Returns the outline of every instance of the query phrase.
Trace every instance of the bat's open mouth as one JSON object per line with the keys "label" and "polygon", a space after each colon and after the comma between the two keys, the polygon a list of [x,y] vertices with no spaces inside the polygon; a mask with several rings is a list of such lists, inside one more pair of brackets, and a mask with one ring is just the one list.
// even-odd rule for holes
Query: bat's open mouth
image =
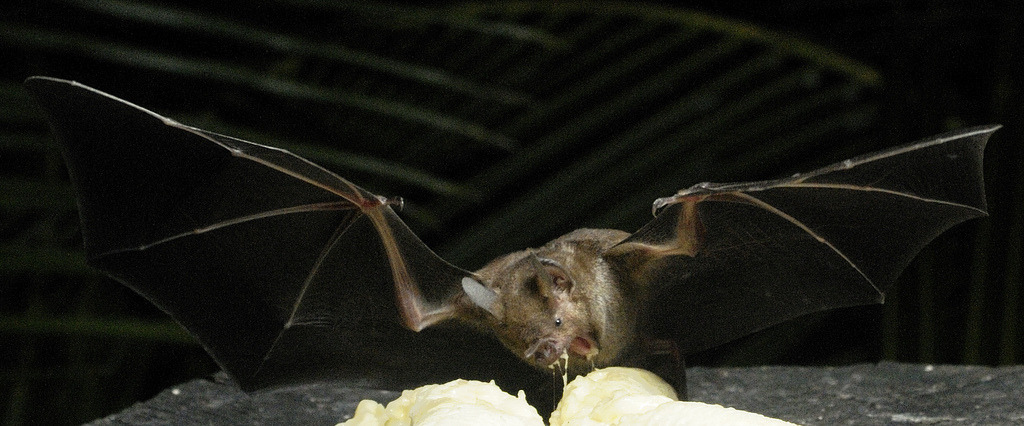
{"label": "bat's open mouth", "polygon": [[598,354],[599,350],[598,346],[595,340],[588,335],[572,337],[569,341],[553,338],[539,339],[525,351],[524,358],[529,361],[535,363],[540,366],[548,366],[554,363],[561,357],[565,355],[573,357],[581,357],[589,360]]}
{"label": "bat's open mouth", "polygon": [[592,357],[596,356],[599,351],[597,344],[593,339],[588,336],[577,336],[570,342],[569,349],[570,353],[581,356],[587,359],[591,359]]}

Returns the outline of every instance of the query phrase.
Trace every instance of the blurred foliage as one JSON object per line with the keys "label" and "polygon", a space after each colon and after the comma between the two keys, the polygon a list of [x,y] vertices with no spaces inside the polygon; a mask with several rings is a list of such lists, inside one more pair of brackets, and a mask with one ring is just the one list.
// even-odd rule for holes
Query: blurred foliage
{"label": "blurred foliage", "polygon": [[714,2],[691,2],[689,10],[665,5],[508,3],[452,3],[431,8],[398,4],[289,0],[208,3],[48,0],[6,2],[0,11],[0,205],[0,369],[3,423],[78,423],[112,412],[174,383],[213,372],[216,368],[189,336],[147,302],[84,265],[74,203],[63,167],[41,116],[19,84],[30,74],[75,79],[195,126],[293,150],[378,193],[406,198],[405,220],[445,258],[471,269],[498,254],[540,243],[583,226],[635,230],[649,218],[650,201],[700,181],[742,181],[782,176],[968,124],[1003,122],[987,153],[992,218],[960,226],[931,245],[906,273],[884,308],[855,309],[815,316],[759,334],[698,357],[703,363],[837,363],[891,359],[916,362],[1021,363],[1021,237],[1024,179],[1021,175],[1021,57],[1012,47],[1024,20],[1019,7],[948,1],[925,7],[867,1],[836,5],[794,0],[741,8]]}

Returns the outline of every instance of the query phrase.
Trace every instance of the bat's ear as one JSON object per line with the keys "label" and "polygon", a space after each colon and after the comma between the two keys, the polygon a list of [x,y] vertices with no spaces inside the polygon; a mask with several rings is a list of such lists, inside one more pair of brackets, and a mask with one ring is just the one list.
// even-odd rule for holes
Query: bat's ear
{"label": "bat's ear", "polygon": [[464,292],[473,304],[481,308],[495,317],[499,321],[503,319],[503,315],[500,304],[498,302],[498,294],[478,281],[471,277],[463,277],[461,284]]}
{"label": "bat's ear", "polygon": [[573,283],[568,274],[560,265],[548,259],[541,260],[536,254],[531,253],[528,259],[531,265],[536,272],[537,276],[537,284],[539,292],[550,302],[555,303],[567,297],[572,289]]}

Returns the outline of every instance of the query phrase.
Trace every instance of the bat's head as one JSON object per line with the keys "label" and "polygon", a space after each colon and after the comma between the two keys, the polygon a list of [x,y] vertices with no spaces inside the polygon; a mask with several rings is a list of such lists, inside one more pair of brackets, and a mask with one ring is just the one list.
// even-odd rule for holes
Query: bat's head
{"label": "bat's head", "polygon": [[470,279],[462,282],[469,300],[486,313],[482,316],[485,327],[493,332],[502,343],[525,361],[540,368],[547,368],[565,354],[572,358],[589,360],[599,367],[613,362],[621,351],[635,321],[635,315],[622,315],[624,297],[614,278],[611,270],[601,257],[602,252],[625,236],[617,231],[601,232],[586,230],[574,232],[553,241],[543,247],[514,253],[498,258],[477,272],[480,281]]}

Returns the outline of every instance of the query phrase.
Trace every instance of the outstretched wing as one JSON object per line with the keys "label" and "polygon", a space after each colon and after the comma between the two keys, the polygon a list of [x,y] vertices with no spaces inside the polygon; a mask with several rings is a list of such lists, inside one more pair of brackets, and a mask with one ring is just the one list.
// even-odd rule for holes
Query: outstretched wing
{"label": "outstretched wing", "polygon": [[382,356],[383,343],[373,340],[396,325],[396,303],[407,328],[418,330],[452,315],[452,300],[461,293],[461,279],[470,274],[439,259],[408,228],[388,205],[396,203],[373,194],[290,152],[188,127],[112,96],[74,82],[36,76],[25,83],[47,111],[63,151],[78,198],[88,262],[142,294],[196,335],[217,362],[247,390],[332,376],[329,372]]}
{"label": "outstretched wing", "polygon": [[648,280],[657,293],[649,319],[656,335],[677,339],[684,353],[699,351],[807,313],[840,307],[883,302],[884,292],[924,245],[954,224],[986,214],[982,170],[982,156],[987,139],[999,126],[987,126],[952,132],[909,145],[847,160],[812,172],[778,180],[729,184],[702,183],[654,203],[657,217],[614,249],[620,253],[641,253],[646,260],[641,279]]}

